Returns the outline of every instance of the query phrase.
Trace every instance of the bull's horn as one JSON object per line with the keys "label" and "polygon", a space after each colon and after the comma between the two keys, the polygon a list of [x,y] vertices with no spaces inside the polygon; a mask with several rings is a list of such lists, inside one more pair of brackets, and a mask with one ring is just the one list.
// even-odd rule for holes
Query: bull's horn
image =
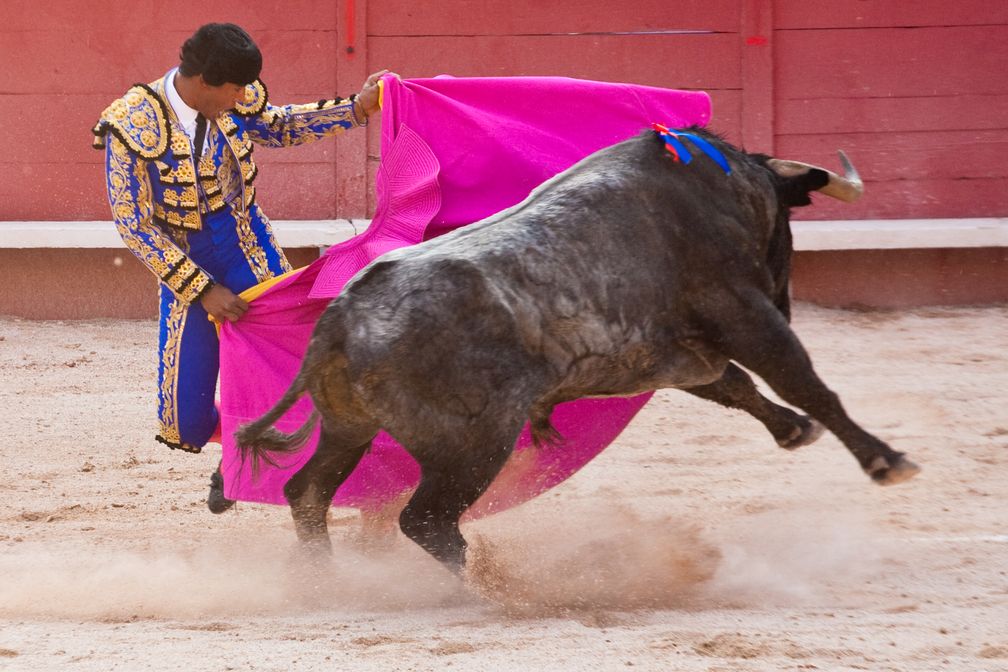
{"label": "bull's horn", "polygon": [[810,164],[795,161],[779,159],[769,159],[768,164],[773,171],[782,176],[789,177],[805,174],[812,169],[822,170],[828,174],[829,182],[818,190],[829,196],[845,202],[854,202],[862,195],[864,188],[863,183],[858,173],[843,151],[837,150],[846,175],[842,177],[826,169]]}

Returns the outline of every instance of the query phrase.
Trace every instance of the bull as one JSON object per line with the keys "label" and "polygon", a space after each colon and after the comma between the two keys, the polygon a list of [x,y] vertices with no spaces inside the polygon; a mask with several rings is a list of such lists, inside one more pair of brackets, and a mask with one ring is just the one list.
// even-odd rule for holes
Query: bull
{"label": "bull", "polygon": [[[789,326],[790,209],[809,204],[814,191],[849,202],[861,195],[863,184],[843,153],[844,176],[818,167],[741,151],[711,132],[650,131],[594,153],[535,189],[523,202],[479,222],[437,238],[381,256],[354,277],[318,320],[298,375],[274,408],[235,433],[243,459],[273,462],[273,455],[302,447],[321,418],[318,449],[284,487],[299,538],[306,546],[330,549],[325,516],[335,491],[354,469],[381,427],[394,437],[421,465],[422,480],[398,518],[402,532],[453,571],[464,567],[466,544],[457,524],[461,515],[481,496],[506,462],[527,420],[537,443],[558,441],[549,419],[555,404],[584,397],[626,396],[671,386],[748,413],[761,420],[781,445],[790,448],[815,440],[823,426],[838,437],[874,482],[888,485],[913,477],[920,468],[849,418],[836,395],[819,379],[802,344]],[[286,435],[271,426],[307,391],[316,409],[301,429]],[[763,398],[743,367],[759,376],[787,403],[807,413],[803,415]]]}

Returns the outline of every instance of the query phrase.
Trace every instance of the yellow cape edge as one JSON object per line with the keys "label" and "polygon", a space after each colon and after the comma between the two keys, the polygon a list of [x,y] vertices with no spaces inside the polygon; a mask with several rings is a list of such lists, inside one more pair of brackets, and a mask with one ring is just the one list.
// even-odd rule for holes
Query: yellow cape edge
{"label": "yellow cape edge", "polygon": [[[237,296],[243,300],[250,303],[281,281],[301,273],[308,266],[304,266],[266,280],[246,289]],[[219,335],[221,325],[216,319],[208,315],[208,319],[214,323]]]}

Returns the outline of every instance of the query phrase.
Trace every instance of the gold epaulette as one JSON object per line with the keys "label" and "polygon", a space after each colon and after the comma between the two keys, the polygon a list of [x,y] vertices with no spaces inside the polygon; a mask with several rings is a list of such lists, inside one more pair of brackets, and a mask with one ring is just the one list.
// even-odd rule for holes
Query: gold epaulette
{"label": "gold epaulette", "polygon": [[246,99],[244,103],[239,103],[235,105],[234,109],[240,116],[249,117],[257,115],[265,109],[268,102],[268,92],[263,82],[258,79],[245,87],[246,93]]}
{"label": "gold epaulette", "polygon": [[128,90],[124,96],[116,100],[102,112],[98,122],[93,129],[94,137],[93,146],[97,149],[105,149],[107,133],[111,132],[133,153],[145,159],[151,160],[161,158],[168,148],[171,134],[167,122],[167,113],[163,102],[149,85],[137,84]]}

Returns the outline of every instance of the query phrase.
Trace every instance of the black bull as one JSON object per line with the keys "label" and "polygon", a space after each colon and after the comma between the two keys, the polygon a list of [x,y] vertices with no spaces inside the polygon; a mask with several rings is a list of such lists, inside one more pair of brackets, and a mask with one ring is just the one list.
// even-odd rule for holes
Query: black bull
{"label": "black bull", "polygon": [[[824,425],[842,441],[873,481],[889,485],[914,476],[918,467],[849,419],[838,399],[817,376],[805,350],[789,326],[790,207],[808,204],[813,189],[847,201],[860,195],[861,183],[851,167],[845,178],[812,166],[742,152],[709,133],[693,130],[722,151],[732,169],[729,175],[699,151],[689,166],[675,159],[651,131],[593,154],[537,188],[524,202],[475,224],[421,244],[385,254],[357,275],[319,318],[299,374],[275,408],[236,433],[243,457],[271,461],[269,453],[294,450],[308,439],[320,414],[322,426],[317,452],[285,486],[299,538],[310,546],[330,548],[325,518],[333,494],[360,461],[380,427],[389,432],[419,462],[423,478],[400,516],[401,531],[453,570],[464,565],[466,544],[457,526],[460,516],[487,488],[506,461],[527,419],[537,440],[556,440],[548,418],[555,404],[583,397],[629,395],[672,386],[746,412],[763,422],[781,446],[792,448],[815,440]],[[291,436],[280,433],[271,425],[308,391],[317,409],[311,420]],[[804,416],[761,397],[751,379],[734,361],[758,375],[786,402],[807,412]]]}

